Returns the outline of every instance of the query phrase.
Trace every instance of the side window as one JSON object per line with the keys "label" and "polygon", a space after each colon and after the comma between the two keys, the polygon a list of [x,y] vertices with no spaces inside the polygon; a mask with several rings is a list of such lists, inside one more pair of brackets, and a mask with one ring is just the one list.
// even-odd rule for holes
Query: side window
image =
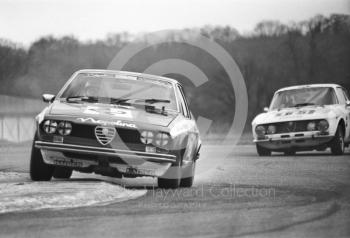
{"label": "side window", "polygon": [[347,102],[348,101],[350,100],[350,99],[348,91],[344,88],[342,88],[344,96]]}
{"label": "side window", "polygon": [[338,87],[336,88],[337,94],[336,92],[339,102],[339,104],[343,104],[342,105],[346,103],[346,99],[342,88]]}
{"label": "side window", "polygon": [[181,86],[179,85],[177,85],[177,89],[179,90],[176,90],[180,93],[178,94],[179,98],[180,106],[182,109],[183,115],[188,118],[190,118],[190,114],[187,103],[186,99],[184,95],[184,93]]}
{"label": "side window", "polygon": [[338,100],[339,96],[338,98],[336,91],[333,89],[331,89],[332,100],[332,104],[341,104],[339,98]]}

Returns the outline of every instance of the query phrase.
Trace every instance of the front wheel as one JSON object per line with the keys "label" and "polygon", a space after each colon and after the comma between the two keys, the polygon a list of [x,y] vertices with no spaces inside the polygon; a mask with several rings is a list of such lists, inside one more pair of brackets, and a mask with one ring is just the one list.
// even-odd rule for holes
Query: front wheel
{"label": "front wheel", "polygon": [[344,134],[341,126],[338,126],[335,136],[332,141],[331,144],[331,152],[335,155],[340,155],[344,154],[345,148]]}
{"label": "front wheel", "polygon": [[188,187],[186,188],[192,187],[194,180],[194,176],[190,177],[182,178],[180,182],[180,187]]}
{"label": "front wheel", "polygon": [[30,163],[30,176],[33,181],[47,181],[51,180],[53,174],[54,168],[43,161],[43,158],[40,149],[35,148],[35,140],[38,138],[35,136],[33,141],[31,154]]}
{"label": "front wheel", "polygon": [[176,165],[171,167],[170,167],[166,173],[161,177],[158,177],[158,186],[159,188],[170,189],[175,189],[179,187],[180,185],[182,170],[181,172],[181,167],[180,165]]}
{"label": "front wheel", "polygon": [[196,162],[194,161],[192,162],[187,164],[183,164],[182,167],[182,172],[181,176],[182,176],[180,183],[180,187],[188,187],[186,188],[192,187],[194,180],[195,170],[196,166]]}
{"label": "front wheel", "polygon": [[263,147],[257,144],[256,145],[257,152],[259,156],[271,156],[271,152],[270,150]]}
{"label": "front wheel", "polygon": [[73,170],[69,168],[61,167],[57,167],[54,169],[53,176],[54,178],[61,179],[69,179],[71,177]]}
{"label": "front wheel", "polygon": [[158,178],[158,186],[159,188],[170,189],[174,189],[179,187],[180,185],[180,179],[170,179]]}

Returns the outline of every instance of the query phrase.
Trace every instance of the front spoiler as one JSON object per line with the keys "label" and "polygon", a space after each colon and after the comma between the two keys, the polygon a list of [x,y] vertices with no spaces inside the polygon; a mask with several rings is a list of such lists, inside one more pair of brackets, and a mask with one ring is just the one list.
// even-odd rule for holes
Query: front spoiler
{"label": "front spoiler", "polygon": [[[100,164],[105,162],[107,157],[108,165],[106,166],[117,169],[121,173],[136,176],[153,176],[158,177],[163,175],[170,168],[172,164],[176,164],[176,155],[150,153],[146,152],[132,151],[107,148],[85,146],[68,144],[56,143],[40,141],[35,141],[35,147],[41,150],[45,163],[61,166],[77,168],[87,168],[93,166],[105,166],[105,164]],[[87,157],[79,156],[79,158],[75,158],[71,156],[67,157],[64,152],[71,152],[83,155],[87,155]],[[95,160],[88,157],[92,155],[96,155]]]}
{"label": "front spoiler", "polygon": [[97,155],[112,156],[122,158],[131,158],[161,163],[165,162],[176,163],[176,155],[162,154],[145,152],[133,151],[114,149],[110,148],[94,147],[77,145],[69,144],[56,143],[40,141],[35,141],[35,148],[53,151],[68,152],[72,152],[93,155]]}
{"label": "front spoiler", "polygon": [[301,133],[278,134],[273,135],[269,135],[268,138],[262,139],[254,139],[254,143],[258,144],[263,147],[272,150],[289,149],[293,148],[300,149],[307,148],[311,148],[324,145],[331,141],[334,136],[328,135],[321,135],[317,133],[311,132],[303,132]]}

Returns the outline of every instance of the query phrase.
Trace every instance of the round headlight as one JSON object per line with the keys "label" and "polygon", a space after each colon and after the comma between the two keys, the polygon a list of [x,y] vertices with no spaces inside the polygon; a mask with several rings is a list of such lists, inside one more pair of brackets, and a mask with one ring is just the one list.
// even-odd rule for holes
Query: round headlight
{"label": "round headlight", "polygon": [[266,134],[266,130],[264,126],[260,125],[256,127],[255,130],[255,131],[258,136],[262,136]]}
{"label": "round headlight", "polygon": [[143,131],[142,130],[140,139],[143,144],[151,144],[153,141],[154,133],[151,131]]}
{"label": "round headlight", "polygon": [[58,126],[58,132],[60,135],[64,135],[65,136],[71,134],[72,128],[72,124],[69,122],[63,121],[59,123]]}
{"label": "round headlight", "polygon": [[165,133],[158,133],[156,136],[155,140],[155,144],[158,146],[164,146],[168,144],[169,142],[169,135]]}
{"label": "round headlight", "polygon": [[322,132],[324,132],[328,130],[329,126],[329,124],[327,120],[321,120],[318,124],[318,130]]}
{"label": "round headlight", "polygon": [[316,127],[316,123],[314,122],[309,122],[307,125],[307,131],[315,131]]}
{"label": "round headlight", "polygon": [[275,134],[276,132],[276,126],[274,125],[269,125],[267,131],[268,134]]}
{"label": "round headlight", "polygon": [[46,133],[51,134],[55,133],[57,129],[57,122],[52,120],[46,120],[43,125],[43,128]]}

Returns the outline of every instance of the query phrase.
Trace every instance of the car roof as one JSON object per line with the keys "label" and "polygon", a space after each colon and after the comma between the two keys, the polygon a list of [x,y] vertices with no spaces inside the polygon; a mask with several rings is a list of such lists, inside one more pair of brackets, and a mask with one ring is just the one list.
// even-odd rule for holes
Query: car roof
{"label": "car roof", "polygon": [[334,88],[337,87],[341,87],[340,85],[336,84],[309,84],[305,85],[298,85],[282,88],[277,91],[278,92],[290,90],[300,89],[304,88],[308,88],[325,87],[330,87]]}
{"label": "car roof", "polygon": [[173,84],[178,83],[178,84],[180,83],[176,80],[171,78],[160,76],[142,73],[125,71],[112,70],[98,69],[83,69],[76,72],[77,73],[107,73],[119,75],[128,76],[140,77],[150,79],[165,81]]}

